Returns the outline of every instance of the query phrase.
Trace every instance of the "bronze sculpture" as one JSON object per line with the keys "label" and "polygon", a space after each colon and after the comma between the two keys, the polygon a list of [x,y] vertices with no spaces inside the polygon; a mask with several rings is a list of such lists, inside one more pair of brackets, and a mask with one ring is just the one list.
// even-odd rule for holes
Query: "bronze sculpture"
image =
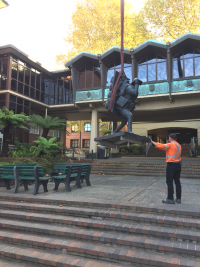
{"label": "bronze sculpture", "polygon": [[[136,100],[138,96],[138,89],[140,84],[141,86],[142,82],[142,81],[137,78],[130,84],[128,79],[125,74],[122,74],[117,85],[117,89],[114,101],[112,108],[110,112],[114,113],[120,116],[122,116],[122,120],[121,123],[114,132],[115,133],[119,132],[127,123],[128,121],[128,132],[132,133],[132,112],[135,108],[136,103],[137,104]],[[113,91],[113,88],[119,74],[116,70],[114,78],[113,76],[110,83],[108,98],[105,106],[108,111],[109,111],[110,102]]]}

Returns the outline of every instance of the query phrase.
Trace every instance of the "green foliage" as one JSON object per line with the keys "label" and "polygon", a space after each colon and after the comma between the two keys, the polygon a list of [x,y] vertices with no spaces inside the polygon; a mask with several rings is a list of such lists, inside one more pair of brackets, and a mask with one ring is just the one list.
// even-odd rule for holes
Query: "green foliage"
{"label": "green foliage", "polygon": [[120,146],[119,152],[123,155],[145,155],[145,148],[141,145],[133,145],[127,146],[123,145],[125,146]]}
{"label": "green foliage", "polygon": [[0,162],[0,166],[9,165],[12,163],[6,162]]}
{"label": "green foliage", "polygon": [[17,160],[16,160],[11,164],[16,165],[22,164],[22,162]]}
{"label": "green foliage", "polygon": [[164,41],[172,41],[175,39],[188,32],[197,33],[199,34],[200,16],[200,1],[198,0],[149,0],[144,2],[144,6],[140,13],[143,19],[148,25],[148,30],[158,39]]}
{"label": "green foliage", "polygon": [[[22,164],[30,164],[35,163],[37,162],[31,159],[27,159],[29,158],[25,159],[22,161]],[[21,163],[20,162],[20,164],[21,164]]]}
{"label": "green foliage", "polygon": [[28,127],[29,117],[27,116],[23,113],[17,114],[13,114],[15,113],[11,110],[10,112],[6,107],[2,107],[4,108],[0,109],[0,129],[5,128],[9,126],[10,127],[16,127],[21,128],[28,129]]}
{"label": "green foliage", "polygon": [[200,155],[200,146],[197,146],[197,155]]}
{"label": "green foliage", "polygon": [[11,128],[12,127],[16,127],[26,129],[28,129],[29,117],[27,116],[23,113],[17,114],[13,114],[15,113],[11,110],[10,112],[6,107],[2,107],[4,108],[0,109],[0,129],[4,128],[4,135],[3,142],[2,155],[4,156],[8,156],[8,151],[9,151],[8,147],[9,139],[9,132]]}
{"label": "green foliage", "polygon": [[37,166],[43,166],[44,172],[47,173],[53,171],[54,167],[54,164],[60,162],[58,163],[62,163],[66,162],[66,159],[60,155],[56,155],[55,157],[50,155],[46,155],[42,157],[37,159]]}
{"label": "green foliage", "polygon": [[68,125],[65,119],[61,119],[57,117],[53,118],[50,116],[45,117],[47,118],[43,118],[43,117],[39,115],[34,114],[30,116],[30,125],[33,126],[38,126],[43,128],[43,134],[42,136],[46,138],[48,134],[49,130],[62,130],[66,131],[66,134],[69,135],[69,134],[66,130],[66,129]]}
{"label": "green foliage", "polygon": [[144,146],[140,145],[137,146],[137,150],[141,155],[145,154],[145,151]]}
{"label": "green foliage", "polygon": [[42,155],[46,155],[50,156],[54,155],[61,150],[60,142],[55,142],[57,138],[55,137],[49,139],[49,140],[45,138],[40,136],[37,141],[36,139],[34,142],[35,143],[38,145],[34,148],[34,153],[36,157]]}
{"label": "green foliage", "polygon": [[19,158],[22,157],[35,157],[35,152],[34,148],[35,146],[28,143],[20,143],[17,139],[16,137],[14,142],[16,146],[16,147],[9,152],[9,156],[12,157],[16,157],[14,158],[19,157]]}
{"label": "green foliage", "polygon": [[106,136],[106,135],[110,135],[112,132],[112,130],[102,130],[101,133],[101,135]]}

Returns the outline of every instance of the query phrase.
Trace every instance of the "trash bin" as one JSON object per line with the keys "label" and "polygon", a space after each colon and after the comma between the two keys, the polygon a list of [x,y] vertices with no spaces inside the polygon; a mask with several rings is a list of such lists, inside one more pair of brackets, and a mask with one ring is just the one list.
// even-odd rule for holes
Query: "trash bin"
{"label": "trash bin", "polygon": [[104,146],[100,146],[99,149],[99,159],[104,159],[105,155],[105,147]]}

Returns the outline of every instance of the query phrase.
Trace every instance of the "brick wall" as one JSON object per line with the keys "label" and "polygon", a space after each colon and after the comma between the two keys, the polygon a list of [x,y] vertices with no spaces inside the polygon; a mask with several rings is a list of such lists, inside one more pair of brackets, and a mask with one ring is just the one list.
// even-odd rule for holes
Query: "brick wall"
{"label": "brick wall", "polygon": [[[71,140],[75,140],[73,139],[79,140],[80,143],[80,132],[76,133],[72,133],[71,131],[71,127],[68,127],[67,130],[70,134],[69,137],[67,134],[66,137],[66,147],[69,148],[71,147]],[[90,132],[82,132],[81,135],[81,148],[83,148],[83,141],[84,139],[88,139],[89,141],[90,137]],[[86,150],[90,148],[85,148]]]}

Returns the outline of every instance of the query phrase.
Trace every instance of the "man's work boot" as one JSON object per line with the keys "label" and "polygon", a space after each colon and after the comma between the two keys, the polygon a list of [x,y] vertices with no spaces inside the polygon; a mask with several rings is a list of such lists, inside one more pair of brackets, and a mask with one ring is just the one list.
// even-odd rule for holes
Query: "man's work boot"
{"label": "man's work boot", "polygon": [[162,200],[162,203],[167,204],[175,204],[175,201],[172,199],[165,199],[167,200]]}
{"label": "man's work boot", "polygon": [[181,199],[176,199],[176,202],[179,204],[181,204]]}

